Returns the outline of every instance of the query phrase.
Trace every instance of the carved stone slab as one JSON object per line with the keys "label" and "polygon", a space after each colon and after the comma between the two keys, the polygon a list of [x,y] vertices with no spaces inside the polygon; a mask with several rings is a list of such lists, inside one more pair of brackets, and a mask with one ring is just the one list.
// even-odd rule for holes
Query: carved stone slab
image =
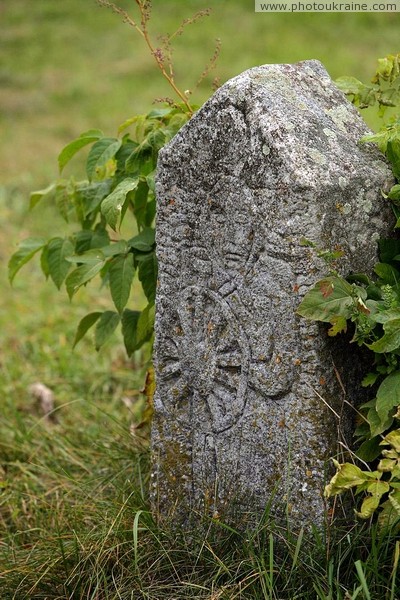
{"label": "carved stone slab", "polygon": [[391,177],[386,165],[376,148],[358,142],[367,129],[355,108],[346,100],[317,60],[291,65],[267,65],[249,70],[224,84],[160,154],[157,182],[157,242],[159,266],[155,352],[157,387],[152,438],[153,467],[152,496],[154,510],[162,517],[173,516],[177,523],[188,524],[194,511],[210,515],[236,515],[239,523],[247,514],[260,516],[273,495],[275,508],[286,504],[294,523],[322,523],[326,509],[322,495],[327,460],[337,452],[337,421],[329,406],[340,413],[344,396],[335,369],[340,367],[344,384],[355,363],[352,351],[347,358],[332,355],[328,337],[315,325],[294,315],[302,296],[328,268],[302,241],[309,240],[324,249],[342,248],[346,256],[341,262],[343,272],[371,269],[376,257],[376,239],[388,231],[389,214],[380,192]]}

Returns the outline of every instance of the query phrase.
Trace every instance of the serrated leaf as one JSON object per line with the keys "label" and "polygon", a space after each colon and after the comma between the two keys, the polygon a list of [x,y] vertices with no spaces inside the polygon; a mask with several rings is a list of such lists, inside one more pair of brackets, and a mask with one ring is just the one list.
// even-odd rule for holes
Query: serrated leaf
{"label": "serrated leaf", "polygon": [[151,110],[147,115],[148,120],[149,119],[160,119],[164,118],[172,113],[174,109],[170,107],[166,108],[159,108]]}
{"label": "serrated leaf", "polygon": [[347,330],[347,322],[345,317],[340,316],[333,318],[331,321],[332,326],[331,327],[328,331],[328,336],[332,337]]}
{"label": "serrated leaf", "polygon": [[99,350],[102,345],[108,340],[113,333],[120,322],[120,318],[119,314],[113,311],[106,311],[102,313],[102,314],[96,326],[95,335],[95,344],[96,350]]}
{"label": "serrated leaf", "polygon": [[124,203],[126,198],[129,193],[137,188],[139,180],[138,178],[127,178],[117,185],[111,194],[104,199],[101,205],[101,211],[107,222],[110,227],[115,230],[122,212]]}
{"label": "serrated leaf", "polygon": [[157,280],[158,274],[158,265],[155,252],[153,252],[140,258],[138,270],[138,275],[147,299],[150,304],[154,303],[156,295]]}
{"label": "serrated leaf", "polygon": [[119,313],[121,313],[125,307],[128,301],[134,276],[135,270],[133,256],[130,252],[126,256],[118,256],[111,261],[109,269],[109,282],[112,299]]}
{"label": "serrated leaf", "polygon": [[50,196],[54,192],[56,187],[56,183],[54,182],[44,189],[35,191],[30,194],[30,209],[33,209],[38,203],[40,201],[47,196]]}
{"label": "serrated leaf", "polygon": [[378,415],[382,422],[385,422],[394,408],[400,405],[400,371],[395,371],[386,377],[378,388],[376,399],[376,410]]}
{"label": "serrated leaf", "polygon": [[137,326],[140,315],[140,311],[136,311],[125,309],[123,312],[121,320],[122,320],[122,332],[125,346],[128,356],[131,356],[134,351],[139,348],[137,341]]}
{"label": "serrated leaf", "polygon": [[94,144],[89,153],[86,165],[86,170],[89,181],[92,181],[97,169],[104,166],[111,158],[113,158],[121,146],[122,140],[115,138],[101,138]]}
{"label": "serrated leaf", "polygon": [[105,260],[99,260],[94,263],[84,264],[80,266],[69,274],[66,280],[66,286],[69,297],[71,299],[81,286],[88,282],[100,272],[105,263]]}
{"label": "serrated leaf", "polygon": [[70,268],[70,263],[67,259],[67,257],[71,256],[74,251],[74,247],[69,239],[58,238],[54,238],[47,244],[47,263],[50,277],[59,290]]}
{"label": "serrated leaf", "polygon": [[338,88],[346,94],[355,94],[359,93],[361,89],[365,87],[363,83],[359,80],[354,77],[350,76],[341,76],[335,80],[335,84],[336,84]]}
{"label": "serrated leaf", "polygon": [[133,248],[141,252],[149,252],[152,250],[155,243],[155,230],[152,228],[146,228],[134,237],[130,239],[127,243],[129,247]]}
{"label": "serrated leaf", "polygon": [[85,229],[74,233],[75,248],[76,254],[80,255],[87,251],[91,249],[95,249],[107,247],[110,243],[110,239],[108,233],[104,227],[99,224],[94,231]]}
{"label": "serrated leaf", "polygon": [[85,184],[78,188],[78,194],[81,200],[82,205],[83,219],[87,218],[91,214],[96,212],[99,208],[103,199],[110,194],[112,183],[112,179],[110,178],[103,181],[94,182],[90,184]]}
{"label": "serrated leaf", "polygon": [[73,344],[73,349],[85,335],[90,328],[95,324],[102,314],[102,312],[94,312],[89,314],[82,318],[78,326]]}
{"label": "serrated leaf", "polygon": [[93,129],[87,131],[83,133],[75,140],[71,142],[66,146],[62,150],[58,157],[58,161],[60,173],[61,173],[64,167],[79,150],[85,146],[103,137],[103,132],[97,129]]}
{"label": "serrated leaf", "polygon": [[297,310],[297,314],[306,318],[326,322],[330,322],[340,315],[346,319],[350,318],[354,304],[354,287],[343,279],[336,277],[328,277],[318,282],[317,282],[313,289],[307,292]]}
{"label": "serrated leaf", "polygon": [[38,251],[44,247],[46,243],[43,238],[35,238],[31,237],[24,240],[20,243],[17,251],[12,255],[8,264],[8,274],[10,283],[12,283],[17,273]]}
{"label": "serrated leaf", "polygon": [[60,180],[56,185],[55,196],[55,202],[58,209],[61,215],[68,224],[69,221],[69,217],[74,208],[75,192],[76,192],[74,183],[71,181]]}

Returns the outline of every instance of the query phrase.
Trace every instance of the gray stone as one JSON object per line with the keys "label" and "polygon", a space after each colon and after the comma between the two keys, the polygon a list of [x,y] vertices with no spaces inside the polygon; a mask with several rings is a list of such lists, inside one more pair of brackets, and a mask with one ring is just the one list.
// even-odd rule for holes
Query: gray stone
{"label": "gray stone", "polygon": [[[323,523],[326,507],[322,496],[328,459],[337,452],[338,422],[332,410],[341,413],[346,375],[354,373],[355,351],[349,350],[348,357],[333,356],[330,341],[316,324],[297,317],[295,311],[303,295],[328,268],[301,240],[308,239],[323,249],[343,249],[342,272],[370,270],[376,258],[376,239],[389,231],[389,210],[379,192],[390,180],[389,168],[375,147],[358,143],[367,128],[357,111],[342,95],[318,61],[307,61],[293,65],[268,65],[251,69],[224,84],[160,154],[157,181],[157,242],[159,266],[155,352],[157,386],[152,437],[153,468],[152,499],[156,514],[184,525],[190,522],[192,514],[220,515],[237,525],[248,515],[261,516],[272,496],[273,511],[286,504],[293,523]],[[348,417],[343,417],[342,428],[349,430]]]}

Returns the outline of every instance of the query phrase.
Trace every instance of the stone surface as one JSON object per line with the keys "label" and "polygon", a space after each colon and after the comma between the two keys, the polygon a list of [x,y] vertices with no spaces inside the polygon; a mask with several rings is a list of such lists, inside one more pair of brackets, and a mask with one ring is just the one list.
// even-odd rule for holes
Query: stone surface
{"label": "stone surface", "polygon": [[247,513],[260,516],[272,495],[274,509],[287,502],[293,523],[322,523],[326,509],[322,495],[327,460],[337,452],[337,421],[331,409],[342,412],[343,391],[334,368],[339,368],[345,387],[356,363],[352,349],[347,357],[333,355],[329,339],[316,325],[294,315],[303,294],[327,271],[327,267],[301,240],[308,239],[324,249],[341,248],[345,254],[340,266],[343,272],[371,269],[376,257],[376,239],[388,231],[390,216],[379,191],[391,178],[381,154],[374,147],[357,143],[367,129],[357,111],[334,85],[322,65],[314,60],[292,65],[268,65],[252,69],[225,83],[160,154],[157,182],[157,242],[159,266],[155,353],[157,384],[152,441],[153,464],[152,497],[154,510],[162,517],[172,516],[177,523],[187,524],[192,510],[242,521]]}

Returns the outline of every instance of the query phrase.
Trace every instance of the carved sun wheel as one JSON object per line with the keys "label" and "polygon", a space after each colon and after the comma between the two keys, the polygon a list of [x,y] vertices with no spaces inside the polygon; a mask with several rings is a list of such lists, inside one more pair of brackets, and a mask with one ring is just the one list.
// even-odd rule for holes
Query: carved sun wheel
{"label": "carved sun wheel", "polygon": [[186,390],[193,403],[199,403],[206,406],[214,433],[220,433],[229,429],[237,423],[243,413],[246,403],[250,357],[249,342],[229,303],[229,297],[225,298],[210,290],[196,286],[190,286],[184,290],[174,311],[175,321],[172,335],[168,336],[159,349],[159,355],[163,365],[160,375],[163,380],[169,384],[168,402],[178,403],[182,390]]}

